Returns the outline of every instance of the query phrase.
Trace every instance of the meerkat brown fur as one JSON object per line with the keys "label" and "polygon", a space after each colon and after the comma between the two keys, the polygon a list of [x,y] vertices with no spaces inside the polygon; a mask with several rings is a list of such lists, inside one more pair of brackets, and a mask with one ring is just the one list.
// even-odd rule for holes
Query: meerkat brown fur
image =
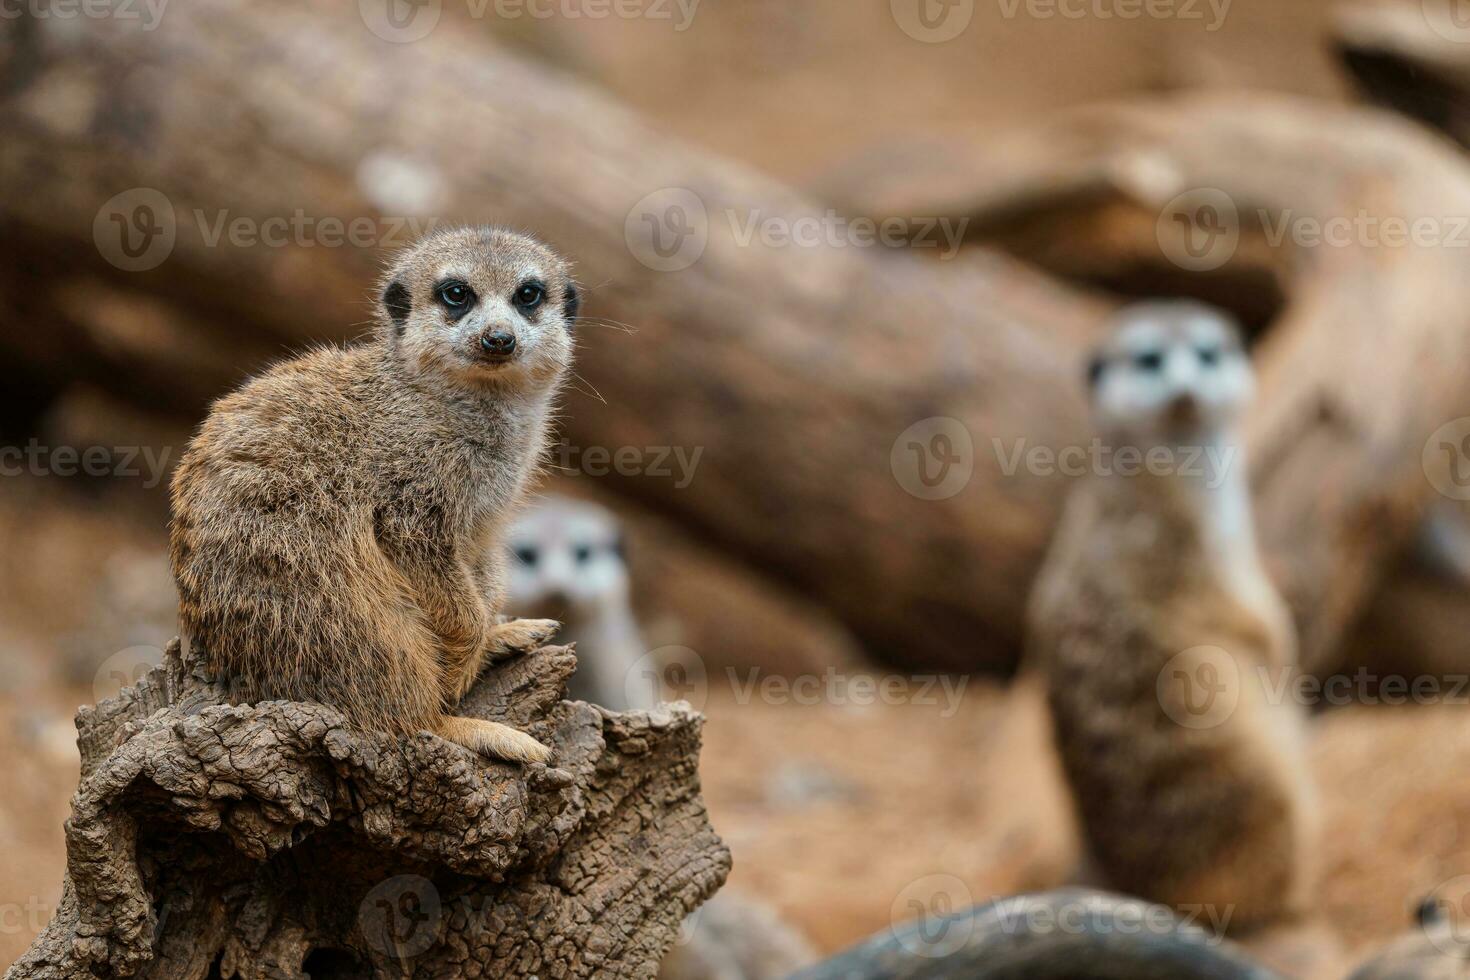
{"label": "meerkat brown fur", "polygon": [[317,349],[273,368],[216,403],[173,477],[171,551],[184,637],[237,700],[304,699],[337,707],[356,726],[403,735],[428,730],[477,752],[509,761],[546,761],[550,750],[528,735],[497,722],[453,716],[450,711],[473,684],[486,660],[546,641],[558,624],[543,620],[499,621],[505,571],[503,533],[543,454],[549,417],[572,355],[578,295],[566,262],[533,239],[498,229],[458,229],[435,233],[407,249],[393,264],[383,284],[375,336],[353,347]]}
{"label": "meerkat brown fur", "polygon": [[1314,825],[1298,709],[1284,684],[1295,655],[1290,616],[1258,560],[1237,423],[1253,392],[1252,372],[1237,330],[1222,314],[1199,303],[1172,301],[1136,304],[1119,314],[1117,328],[1093,358],[1088,374],[1098,443],[1113,452],[1074,489],[1034,592],[1030,611],[1032,656],[1045,671],[1056,742],[1096,869],[1111,886],[1164,904],[1206,906],[1231,915],[1230,927],[1238,932],[1300,912],[1310,887]]}

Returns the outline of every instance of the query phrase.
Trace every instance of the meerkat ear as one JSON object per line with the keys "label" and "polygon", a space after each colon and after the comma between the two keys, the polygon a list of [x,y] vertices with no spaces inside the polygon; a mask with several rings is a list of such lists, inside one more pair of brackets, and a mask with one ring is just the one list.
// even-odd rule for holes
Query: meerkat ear
{"label": "meerkat ear", "polygon": [[1104,358],[1100,355],[1094,355],[1088,362],[1086,374],[1089,389],[1094,388],[1100,380],[1105,370],[1106,363]]}
{"label": "meerkat ear", "polygon": [[581,301],[579,291],[574,283],[567,282],[563,311],[569,328],[573,326],[579,312]]}
{"label": "meerkat ear", "polygon": [[400,281],[394,281],[387,286],[382,296],[382,301],[398,333],[402,333],[407,318],[411,311],[412,305],[410,293]]}

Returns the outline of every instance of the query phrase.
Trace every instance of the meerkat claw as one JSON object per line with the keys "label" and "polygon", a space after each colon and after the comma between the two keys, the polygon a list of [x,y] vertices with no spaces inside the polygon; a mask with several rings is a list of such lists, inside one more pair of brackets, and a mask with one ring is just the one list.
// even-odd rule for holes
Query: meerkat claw
{"label": "meerkat claw", "polygon": [[507,621],[492,628],[489,635],[489,647],[495,653],[525,652],[543,645],[554,637],[561,627],[559,621],[544,619],[520,619]]}
{"label": "meerkat claw", "polygon": [[550,760],[552,752],[549,748],[529,735],[502,723],[479,719],[452,716],[442,720],[437,733],[446,739],[480,754],[504,761],[526,764],[534,762],[545,763]]}

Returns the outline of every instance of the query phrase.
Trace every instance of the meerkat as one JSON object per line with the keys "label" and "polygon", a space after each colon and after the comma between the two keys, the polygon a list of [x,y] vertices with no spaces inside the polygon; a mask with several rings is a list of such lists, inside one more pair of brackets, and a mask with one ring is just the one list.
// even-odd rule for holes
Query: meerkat
{"label": "meerkat", "polygon": [[622,528],[612,513],[593,503],[550,495],[522,512],[507,535],[510,548],[509,607],[519,615],[554,619],[563,624],[558,639],[575,647],[579,667],[568,683],[569,696],[616,710],[652,708],[656,705],[651,679],[638,671],[646,650],[632,604]]}
{"label": "meerkat", "polygon": [[372,337],[348,347],[318,349],[274,367],[216,403],[182,459],[172,483],[171,562],[180,597],[180,628],[187,642],[239,701],[282,699],[315,701],[337,707],[356,726],[405,736],[427,730],[484,755],[512,762],[545,762],[550,750],[528,735],[500,723],[450,714],[488,659],[535,646],[553,636],[557,623],[540,620],[500,621],[505,571],[502,536],[542,457],[555,398],[571,360],[578,295],[566,261],[535,240],[501,229],[483,228],[440,231],[407,248],[386,272]]}
{"label": "meerkat", "polygon": [[1118,315],[1116,328],[1090,361],[1088,373],[1097,444],[1112,451],[1073,491],[1035,588],[1029,612],[1033,662],[1043,669],[1055,741],[1095,868],[1111,886],[1170,906],[1205,905],[1231,911],[1230,929],[1240,931],[1301,912],[1310,886],[1314,820],[1298,707],[1285,683],[1296,653],[1292,623],[1257,554],[1238,422],[1254,391],[1253,374],[1239,332],[1224,315],[1199,303],[1163,300],[1129,306]]}

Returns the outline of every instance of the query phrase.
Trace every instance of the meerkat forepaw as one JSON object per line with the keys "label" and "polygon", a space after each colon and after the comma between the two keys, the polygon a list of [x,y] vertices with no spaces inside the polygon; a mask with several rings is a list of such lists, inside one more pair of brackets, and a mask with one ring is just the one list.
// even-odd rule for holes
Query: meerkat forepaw
{"label": "meerkat forepaw", "polygon": [[552,754],[550,749],[529,735],[502,723],[479,719],[451,716],[441,721],[437,734],[479,754],[505,761],[525,764],[534,762],[547,763]]}
{"label": "meerkat forepaw", "polygon": [[516,619],[498,624],[489,631],[489,648],[492,653],[501,655],[513,652],[525,652],[543,645],[555,636],[562,625],[557,621],[544,619]]}

